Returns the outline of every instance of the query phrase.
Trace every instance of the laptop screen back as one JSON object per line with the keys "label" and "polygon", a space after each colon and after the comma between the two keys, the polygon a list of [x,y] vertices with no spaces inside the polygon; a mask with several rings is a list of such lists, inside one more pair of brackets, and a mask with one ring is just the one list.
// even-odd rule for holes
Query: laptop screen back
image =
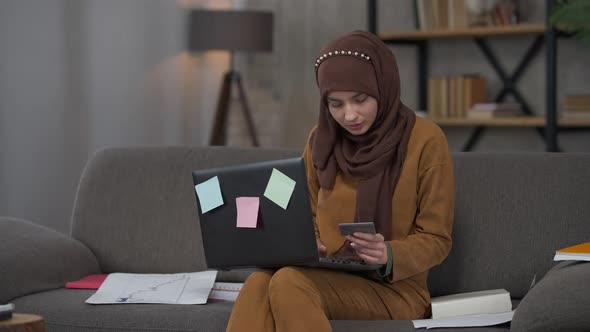
{"label": "laptop screen back", "polygon": [[[217,176],[223,201],[222,205],[202,214],[207,203],[195,191],[199,215],[202,237],[208,268],[261,267],[276,267],[310,261],[317,260],[317,250],[303,158],[293,158],[252,164],[193,171],[193,181],[196,186]],[[274,168],[296,182],[285,210],[264,195]],[[237,218],[238,210],[236,201],[237,197],[259,197],[258,215],[256,228],[237,228]],[[284,199],[289,190],[284,191],[279,182],[273,197],[277,194]]]}

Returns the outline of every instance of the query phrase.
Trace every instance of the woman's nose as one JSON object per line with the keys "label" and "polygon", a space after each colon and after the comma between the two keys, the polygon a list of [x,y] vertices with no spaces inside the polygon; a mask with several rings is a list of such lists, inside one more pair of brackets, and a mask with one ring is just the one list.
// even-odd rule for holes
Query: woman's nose
{"label": "woman's nose", "polygon": [[345,109],[345,120],[349,122],[351,122],[356,119],[358,115],[356,110],[354,106],[348,105]]}

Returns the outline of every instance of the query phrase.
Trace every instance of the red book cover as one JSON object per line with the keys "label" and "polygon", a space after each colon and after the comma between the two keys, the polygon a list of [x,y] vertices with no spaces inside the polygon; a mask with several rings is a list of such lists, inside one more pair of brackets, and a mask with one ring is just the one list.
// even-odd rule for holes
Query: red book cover
{"label": "red book cover", "polygon": [[77,289],[98,289],[102,284],[106,278],[107,278],[108,274],[97,274],[93,275],[90,275],[82,278],[76,281],[67,282],[64,288]]}

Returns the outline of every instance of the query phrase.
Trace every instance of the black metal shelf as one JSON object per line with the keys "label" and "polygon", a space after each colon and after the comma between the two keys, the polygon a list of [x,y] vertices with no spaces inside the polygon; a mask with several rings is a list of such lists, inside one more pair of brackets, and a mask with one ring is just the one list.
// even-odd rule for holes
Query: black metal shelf
{"label": "black metal shelf", "polygon": [[[518,81],[534,57],[540,53],[541,47],[545,43],[546,62],[545,66],[546,76],[546,110],[545,119],[540,126],[534,127],[544,140],[547,152],[556,152],[560,151],[557,140],[557,135],[560,128],[557,119],[557,102],[556,97],[557,83],[556,79],[557,45],[558,32],[547,22],[552,9],[553,0],[546,0],[546,25],[540,25],[526,24],[513,26],[482,28],[470,28],[452,31],[451,30],[415,31],[396,33],[386,33],[379,35],[377,29],[377,0],[367,0],[368,22],[368,30],[377,35],[387,44],[407,45],[416,47],[418,54],[417,66],[419,107],[422,111],[427,109],[428,101],[428,94],[427,89],[428,83],[429,41],[433,39],[464,38],[472,38],[476,44],[501,80],[503,87],[493,100],[497,102],[503,101],[508,95],[512,95],[522,106],[525,114],[534,117],[534,113],[526,100],[517,88]],[[496,37],[504,37],[511,35],[533,35],[534,39],[513,73],[508,74],[499,63],[495,54],[487,42],[487,38]],[[473,124],[467,120],[464,126],[474,126],[472,133],[463,147],[463,151],[471,151],[487,127],[498,125]],[[578,128],[590,128],[587,124],[581,124]],[[445,125],[445,121],[439,124]]]}

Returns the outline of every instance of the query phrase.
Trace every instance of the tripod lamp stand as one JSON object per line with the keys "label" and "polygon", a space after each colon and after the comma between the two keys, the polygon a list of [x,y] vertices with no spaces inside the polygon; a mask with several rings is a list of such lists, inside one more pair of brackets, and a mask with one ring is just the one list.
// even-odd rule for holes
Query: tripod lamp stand
{"label": "tripod lamp stand", "polygon": [[234,52],[238,51],[253,52],[271,52],[273,47],[273,16],[271,12],[261,11],[224,11],[195,9],[190,11],[188,26],[188,46],[190,51],[225,50],[230,51],[230,68],[224,75],[220,89],[215,116],[210,138],[210,145],[225,145],[227,137],[227,118],[231,97],[232,83],[237,83],[239,101],[241,105],[253,146],[259,146],[257,133],[242,82],[241,74],[235,69],[234,60]]}

